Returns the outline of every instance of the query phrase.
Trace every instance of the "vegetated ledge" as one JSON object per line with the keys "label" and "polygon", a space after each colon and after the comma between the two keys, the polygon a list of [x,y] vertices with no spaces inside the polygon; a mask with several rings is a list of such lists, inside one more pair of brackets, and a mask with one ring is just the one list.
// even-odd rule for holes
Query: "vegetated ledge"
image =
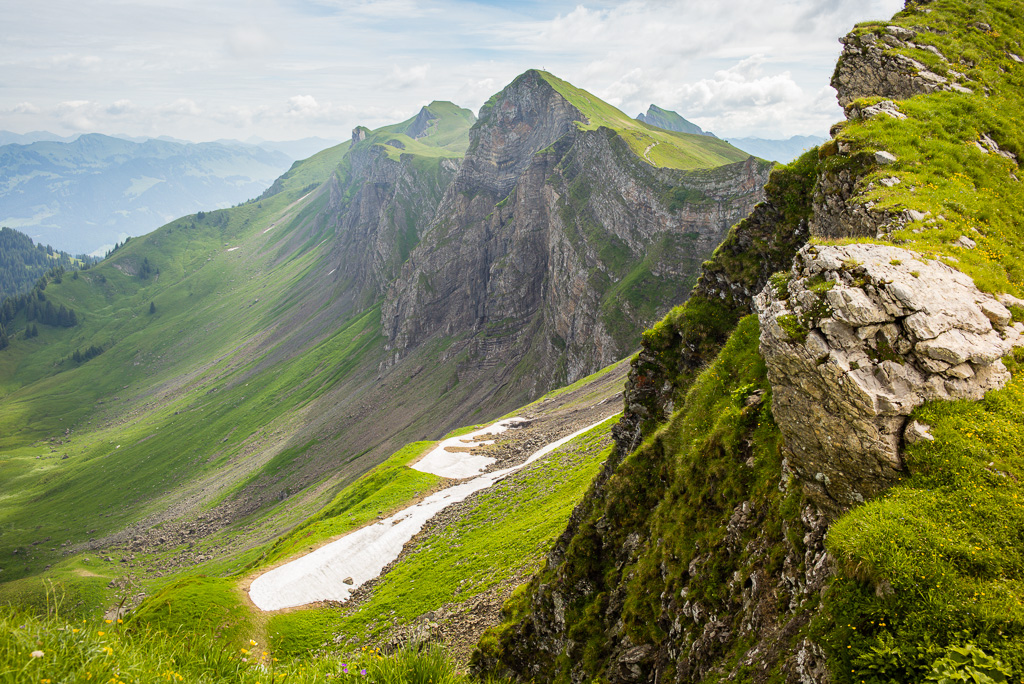
{"label": "vegetated ledge", "polygon": [[[647,333],[627,386],[627,411],[617,431],[618,448],[550,555],[545,569],[505,606],[505,621],[482,640],[474,662],[478,671],[541,681],[667,681],[917,682],[937,678],[1006,681],[1024,676],[1024,493],[1019,483],[1024,471],[1024,353],[1012,350],[1023,314],[1020,179],[1024,135],[1019,118],[1024,81],[1024,8],[1007,1],[979,3],[951,0],[911,4],[890,23],[861,24],[846,41],[835,80],[849,117],[814,159],[805,158],[773,175],[789,193],[772,192],[747,222],[788,212],[806,217],[814,244],[760,295],[760,327],[747,318],[712,365],[708,366],[745,301],[744,255],[739,226],[708,265],[692,299]],[[888,435],[899,461],[866,469],[861,505],[851,487],[793,457],[830,432],[794,428],[792,406],[780,405],[773,372],[753,350],[754,326],[765,337],[805,346],[816,329],[827,344],[811,366],[822,378],[844,348],[847,365],[832,387],[849,382],[849,372],[879,383],[857,417],[841,406],[835,419],[859,423],[897,407],[899,427]],[[913,382],[888,382],[909,371],[923,374],[934,394],[911,399]],[[850,440],[845,456],[872,453],[871,443]],[[871,312],[893,320],[860,321],[853,316]],[[794,230],[793,222],[778,221],[775,236]],[[811,166],[810,194],[799,170]]]}

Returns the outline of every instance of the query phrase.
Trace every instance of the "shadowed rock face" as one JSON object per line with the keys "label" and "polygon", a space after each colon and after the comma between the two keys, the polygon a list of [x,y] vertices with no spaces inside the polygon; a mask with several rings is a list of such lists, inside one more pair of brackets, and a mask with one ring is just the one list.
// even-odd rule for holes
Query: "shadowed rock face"
{"label": "shadowed rock face", "polygon": [[[485,107],[471,133],[470,149],[456,178],[447,189],[434,220],[389,291],[381,313],[393,362],[429,339],[440,336],[462,336],[452,353],[467,352],[463,373],[494,372],[512,395],[525,396],[580,377],[630,353],[640,331],[686,297],[702,262],[723,239],[729,226],[750,210],[761,197],[769,165],[752,159],[716,169],[688,172],[654,167],[638,158],[611,129],[579,130],[586,118],[536,72],[526,72]],[[669,206],[671,193],[676,188],[689,188],[702,200]]]}
{"label": "shadowed rock face", "polygon": [[330,277],[342,287],[336,288],[349,308],[363,308],[380,298],[419,239],[416,227],[426,224],[433,216],[445,188],[460,167],[457,159],[440,159],[426,167],[389,158],[382,145],[353,148],[349,157],[350,169],[346,175],[331,177],[328,205],[321,215],[336,235],[331,257],[333,272]]}
{"label": "shadowed rock face", "polygon": [[773,390],[773,413],[790,450],[789,464],[820,507],[837,513],[869,498],[894,483],[902,471],[900,452],[910,412],[931,399],[981,399],[988,390],[1003,386],[1010,376],[1000,359],[1021,342],[1019,329],[1010,325],[1010,312],[992,296],[978,290],[969,277],[942,263],[896,247],[868,244],[843,246],[805,247],[799,254],[786,287],[767,286],[756,300],[761,328],[761,352],[766,361]]}

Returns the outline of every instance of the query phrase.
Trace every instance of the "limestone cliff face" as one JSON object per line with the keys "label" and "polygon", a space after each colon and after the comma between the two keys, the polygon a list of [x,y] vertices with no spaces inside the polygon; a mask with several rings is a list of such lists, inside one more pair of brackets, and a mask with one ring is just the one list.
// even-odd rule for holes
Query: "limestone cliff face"
{"label": "limestone cliff face", "polygon": [[[570,382],[629,353],[639,333],[676,302],[684,300],[701,263],[724,237],[727,229],[759,200],[768,165],[755,159],[703,172],[657,168],[638,158],[611,129],[583,130],[576,124],[587,119],[536,72],[526,72],[485,107],[471,133],[470,148],[460,170],[444,196],[435,218],[388,293],[381,315],[394,362],[412,349],[437,336],[460,337],[459,346],[468,353],[465,372],[497,369],[510,394],[532,394],[563,382]],[[672,191],[687,190],[681,202]]]}
{"label": "limestone cliff face", "polygon": [[896,51],[900,49],[921,47],[948,61],[934,46],[916,44],[917,31],[899,26],[887,26],[882,37],[871,32],[854,32],[841,39],[844,49],[833,76],[831,85],[837,90],[839,105],[846,107],[856,99],[875,96],[900,100],[941,90],[972,93],[965,75],[952,69],[947,77],[933,72],[920,62]]}
{"label": "limestone cliff face", "polygon": [[332,279],[341,298],[352,307],[365,307],[383,296],[389,284],[398,274],[403,263],[419,241],[419,232],[432,218],[445,188],[458,171],[459,159],[437,159],[425,164],[415,164],[408,158],[392,158],[383,144],[353,144],[345,164],[329,181],[329,196],[320,216],[334,236],[333,247],[329,261]]}

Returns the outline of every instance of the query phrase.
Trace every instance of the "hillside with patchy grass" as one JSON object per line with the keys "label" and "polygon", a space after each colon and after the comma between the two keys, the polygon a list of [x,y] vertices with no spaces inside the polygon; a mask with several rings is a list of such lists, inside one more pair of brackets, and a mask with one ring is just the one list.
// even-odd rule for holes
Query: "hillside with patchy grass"
{"label": "hillside with patchy grass", "polygon": [[[2,477],[5,496],[0,544],[5,552],[3,595],[21,595],[19,578],[32,578],[70,553],[83,567],[51,568],[48,575],[76,582],[94,605],[111,577],[93,565],[100,549],[129,540],[134,550],[162,549],[151,573],[159,574],[217,556],[241,564],[236,555],[329,502],[336,490],[402,444],[411,422],[425,421],[411,430],[421,436],[433,418],[415,413],[384,427],[374,413],[359,409],[365,401],[377,406],[401,384],[410,400],[416,391],[407,374],[378,384],[376,369],[382,358],[378,308],[347,296],[347,284],[329,276],[338,269],[335,222],[357,208],[366,190],[381,192],[380,179],[352,174],[353,163],[372,165],[400,186],[389,199],[409,194],[408,206],[428,215],[442,187],[450,146],[465,145],[472,114],[454,110],[432,118],[441,137],[434,146],[429,126],[418,140],[422,149],[445,151],[390,160],[375,140],[349,143],[327,150],[288,172],[270,193],[237,208],[186,216],[147,236],[127,242],[99,266],[45,287],[47,300],[72,307],[81,314],[79,324],[67,330],[40,326],[40,336],[11,345],[0,360],[3,412]],[[79,362],[74,353],[92,347],[101,352]],[[156,273],[143,278],[142,264],[151,263]],[[436,397],[428,383],[418,391]]]}
{"label": "hillside with patchy grass", "polygon": [[736,227],[706,266],[691,299],[644,335],[644,348],[633,361],[614,453],[541,571],[503,608],[503,622],[482,639],[473,660],[478,673],[512,675],[521,681],[692,682],[696,681],[823,682],[1019,681],[1024,674],[1024,607],[1021,527],[1024,438],[1020,410],[1024,283],[1020,271],[1023,130],[1018,115],[1024,75],[1024,14],[1018,3],[937,0],[909,4],[890,21],[861,24],[848,35],[833,80],[848,119],[832,128],[833,139],[772,174],[765,202]]}
{"label": "hillside with patchy grass", "polygon": [[[538,134],[509,167],[491,154],[512,127],[502,128],[518,85],[499,94],[483,120],[450,103],[434,102],[406,121],[374,130],[356,127],[351,140],[297,163],[259,197],[232,209],[198,212],[119,246],[106,260],[73,278],[51,278],[37,290],[48,303],[76,311],[75,326],[39,326],[39,336],[15,341],[0,354],[0,571],[0,602],[41,605],[44,578],[64,584],[70,611],[90,611],[127,596],[129,605],[162,586],[198,572],[210,576],[215,595],[239,597],[226,579],[296,554],[312,539],[322,540],[376,519],[388,505],[440,486],[431,476],[405,472],[403,446],[492,418],[620,360],[636,345],[637,334],[687,292],[697,267],[732,222],[757,201],[769,165],[729,149],[693,147],[687,137],[654,131],[714,168],[669,168],[647,160],[608,125],[647,130],[570,85],[558,82],[573,98],[589,97],[586,117],[536,71],[518,80],[542,91],[515,121]],[[479,579],[494,612],[515,578],[529,574],[582,493],[604,447],[565,461],[564,487],[549,493],[543,481],[525,485],[550,507],[505,553],[500,590]],[[451,301],[448,311],[468,314],[439,333],[398,339],[392,326],[429,326],[442,283],[416,269],[447,248],[458,248],[451,270],[480,277],[495,287],[477,316]],[[526,221],[525,204],[545,168],[554,169],[571,200]],[[627,189],[642,192],[642,205],[653,208],[662,233],[651,236],[614,197]],[[478,214],[507,253],[457,233],[450,221]],[[616,171],[616,179],[590,194],[582,170],[595,149]],[[409,601],[392,626],[367,628],[376,640],[407,627],[428,605]],[[446,585],[437,598],[441,606],[477,597]],[[565,230],[564,239],[552,253],[540,236]],[[396,316],[393,304],[416,287],[407,312]],[[573,281],[543,283],[543,269]],[[570,138],[548,140],[548,122]],[[478,530],[472,545],[487,545],[487,530]],[[592,335],[596,310],[606,331]],[[358,504],[372,489],[374,502]],[[286,535],[299,528],[309,538]]]}

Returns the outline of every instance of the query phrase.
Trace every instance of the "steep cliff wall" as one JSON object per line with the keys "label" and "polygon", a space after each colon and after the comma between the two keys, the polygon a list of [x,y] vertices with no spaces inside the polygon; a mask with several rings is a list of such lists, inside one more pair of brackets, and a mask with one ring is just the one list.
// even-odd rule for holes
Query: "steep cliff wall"
{"label": "steep cliff wall", "polygon": [[586,126],[595,117],[568,101],[541,72],[526,72],[485,106],[473,131],[467,157],[441,203],[436,217],[389,292],[381,314],[394,361],[433,337],[469,332],[458,344],[473,351],[464,372],[504,367],[504,392],[519,398],[578,378],[627,354],[638,334],[688,293],[701,263],[725,235],[728,226],[747,213],[760,196],[769,164],[750,158],[705,169],[660,168],[635,153],[616,129]]}
{"label": "steep cliff wall", "polygon": [[734,230],[707,266],[690,300],[646,333],[625,392],[625,415],[616,430],[617,448],[550,555],[545,569],[505,606],[504,621],[481,641],[474,663],[477,671],[510,674],[524,681],[590,681],[919,682],[929,678],[1011,680],[1024,674],[1020,479],[1024,474],[1020,360],[1022,282],[1020,160],[1024,130],[1012,114],[1020,105],[1024,11],[1017,3],[937,1],[911,4],[891,21],[860,25],[848,37],[833,81],[848,117],[818,151],[773,174],[765,202]]}
{"label": "steep cliff wall", "polygon": [[389,155],[387,147],[398,151],[400,143],[388,145],[368,141],[353,145],[345,162],[331,179],[329,189],[330,197],[322,212],[328,228],[333,230],[335,238],[329,260],[333,271],[331,275],[343,299],[353,308],[369,306],[383,296],[388,286],[419,241],[421,231],[432,219],[444,191],[459,169],[460,159],[444,157],[426,160],[399,154],[397,159]]}

